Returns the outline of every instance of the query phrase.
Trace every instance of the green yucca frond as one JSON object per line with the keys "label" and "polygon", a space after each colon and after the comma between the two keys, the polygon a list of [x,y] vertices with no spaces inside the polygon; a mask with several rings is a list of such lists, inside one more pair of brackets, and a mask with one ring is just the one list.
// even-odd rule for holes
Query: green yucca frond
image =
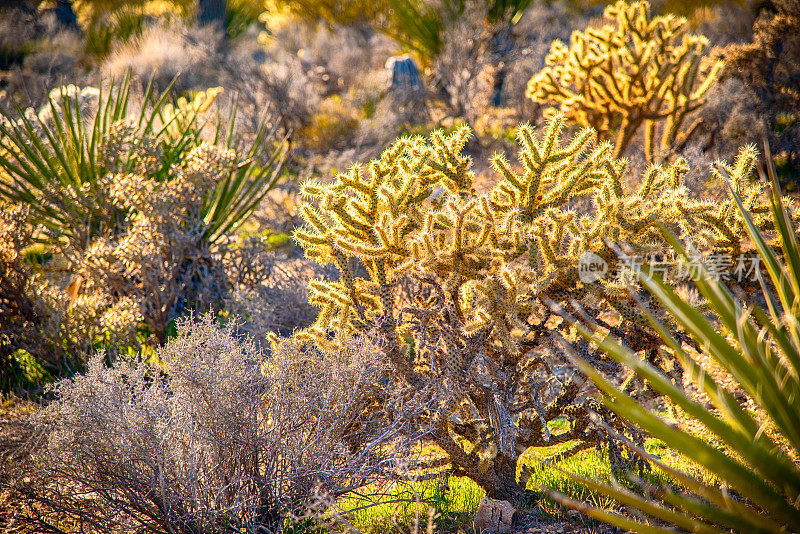
{"label": "green yucca frond", "polygon": [[[387,0],[387,7],[389,24],[378,28],[394,39],[405,48],[418,54],[425,61],[432,61],[442,52],[444,30],[447,23],[456,20],[463,15],[468,6],[466,0],[444,0],[434,3],[423,0]],[[487,0],[481,4],[486,10],[487,22],[509,21],[515,24],[524,12],[531,5],[531,0]]]}
{"label": "green yucca frond", "polygon": [[192,111],[181,116],[168,113],[172,106],[170,95],[174,82],[160,94],[156,94],[150,82],[145,89],[140,110],[134,112],[131,105],[131,77],[129,73],[120,83],[110,83],[97,89],[95,110],[87,117],[79,92],[67,87],[51,92],[44,110],[39,113],[27,113],[17,107],[12,111],[0,109],[0,198],[29,206],[32,223],[45,230],[44,240],[64,239],[84,249],[94,237],[118,232],[128,213],[104,200],[101,192],[104,177],[112,173],[129,173],[137,166],[137,147],[132,144],[111,163],[102,160],[102,147],[113,126],[124,120],[131,121],[139,138],[154,138],[159,148],[158,161],[150,169],[148,178],[164,181],[171,171],[201,140],[201,136],[212,137],[213,143],[228,148],[237,148],[242,161],[229,175],[221,179],[205,201],[202,216],[208,228],[203,237],[211,243],[232,229],[251,213],[277,179],[286,158],[287,146],[286,139],[279,139],[266,117],[262,120],[252,141],[244,150],[235,146],[233,128],[236,117],[235,105],[230,117],[217,117],[211,127],[202,114]]}
{"label": "green yucca frond", "polygon": [[[209,226],[206,235],[209,242],[214,242],[237,227],[249,217],[278,180],[287,160],[289,147],[288,134],[280,139],[277,134],[278,121],[269,121],[266,112],[260,121],[255,135],[244,152],[240,154],[243,159],[236,169],[220,182],[213,194],[208,198],[204,208],[204,220]],[[227,121],[217,121],[217,125],[227,122],[229,129],[224,140],[220,138],[221,131],[217,130],[214,143],[223,142],[225,147],[230,148],[235,144],[234,129],[236,114],[236,105]]]}
{"label": "green yucca frond", "polygon": [[[669,284],[645,268],[634,272],[644,288],[665,308],[675,323],[689,335],[704,354],[729,375],[753,402],[747,409],[707,373],[698,356],[679,341],[675,335],[642,304],[645,314],[697,385],[711,400],[712,410],[697,401],[615,339],[607,335],[584,314],[578,319],[560,308],[559,313],[575,325],[580,334],[594,342],[611,357],[632,369],[690,418],[702,426],[709,440],[667,423],[659,414],[647,409],[616,388],[586,362],[574,356],[581,369],[596,384],[609,408],[715,475],[721,485],[707,483],[649,458],[675,480],[677,487],[650,489],[648,498],[631,491],[592,482],[594,489],[636,511],[636,520],[569,500],[560,494],[552,495],[563,504],[636,533],[675,532],[664,524],[693,532],[800,532],[800,342],[800,248],[794,223],[779,190],[773,167],[767,157],[768,175],[772,185],[771,215],[774,226],[774,243],[760,231],[739,195],[732,190],[744,226],[767,274],[760,279],[764,305],[743,306],[730,290],[704,268],[696,284],[714,317],[710,318],[680,298]],[[687,250],[666,230],[664,236],[682,257],[689,258]],[[646,457],[646,453],[631,445],[632,451]]]}

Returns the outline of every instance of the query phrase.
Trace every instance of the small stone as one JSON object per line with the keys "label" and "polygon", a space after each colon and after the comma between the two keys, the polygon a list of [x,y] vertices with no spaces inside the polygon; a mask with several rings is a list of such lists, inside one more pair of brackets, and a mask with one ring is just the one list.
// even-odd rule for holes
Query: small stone
{"label": "small stone", "polygon": [[386,68],[390,75],[391,79],[391,90],[412,93],[417,92],[421,92],[423,88],[418,69],[413,59],[407,55],[389,57],[386,63]]}
{"label": "small stone", "polygon": [[516,510],[508,501],[492,499],[484,496],[474,517],[474,522],[475,530],[481,534],[509,534],[514,532],[517,520],[517,514]]}

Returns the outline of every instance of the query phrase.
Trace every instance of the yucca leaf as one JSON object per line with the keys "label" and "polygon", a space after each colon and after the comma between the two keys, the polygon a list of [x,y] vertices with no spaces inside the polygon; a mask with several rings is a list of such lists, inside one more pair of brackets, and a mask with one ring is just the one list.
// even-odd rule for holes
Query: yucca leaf
{"label": "yucca leaf", "polygon": [[[791,393],[799,394],[796,382],[779,380],[777,373],[781,364],[773,357],[765,339],[759,336],[758,330],[748,320],[725,287],[709,275],[707,269],[701,265],[698,279],[694,282],[700,292],[711,304],[717,315],[736,336],[742,351],[728,350],[723,352],[720,345],[709,347],[709,353],[736,378],[749,395],[757,400],[762,407],[783,430],[795,448],[800,448],[800,412],[787,401],[789,397],[783,389],[789,387]],[[699,343],[703,336],[721,337],[713,326],[697,313],[688,322],[680,316],[674,314],[675,307],[691,308],[673,294],[671,298],[661,299],[670,292],[663,286],[656,289],[651,278],[643,277],[641,281],[675,317],[679,322]],[[668,231],[662,229],[665,238],[678,253],[688,258],[688,253]],[[706,333],[698,335],[698,329],[702,329]]]}
{"label": "yucca leaf", "polygon": [[589,516],[609,524],[616,526],[629,532],[636,532],[642,534],[675,534],[674,529],[669,528],[657,527],[644,523],[633,520],[611,512],[587,505],[581,502],[574,500],[559,492],[551,491],[547,491],[548,497],[565,506],[579,511]]}
{"label": "yucca leaf", "polygon": [[[748,509],[737,508],[738,513],[733,513],[684,494],[676,494],[668,487],[660,491],[653,492],[652,496],[660,499],[664,502],[697,518],[701,518],[710,523],[726,528],[726,532],[743,529],[743,522],[747,524],[748,531],[756,533],[779,533],[783,530],[781,525],[764,520],[763,516]],[[735,502],[730,498],[721,497],[726,500],[725,505]],[[677,522],[666,519],[671,523],[680,526]]]}
{"label": "yucca leaf", "polygon": [[[566,320],[572,323],[580,334],[588,340],[597,344],[599,348],[644,378],[657,391],[668,398],[688,414],[700,422],[733,450],[739,450],[753,460],[765,478],[772,479],[779,477],[790,482],[795,489],[800,489],[800,473],[792,461],[774,453],[779,448],[764,435],[759,435],[758,430],[745,419],[749,433],[741,426],[733,427],[716,417],[675,385],[647,362],[639,359],[637,355],[609,336],[600,336],[582,324],[569,314],[556,308],[557,312]],[[735,401],[727,395],[727,401],[731,403],[730,410]],[[659,279],[654,282],[664,284]]]}
{"label": "yucca leaf", "polygon": [[629,506],[654,518],[668,522],[686,530],[700,534],[721,534],[726,532],[700,520],[696,520],[680,513],[657,504],[652,500],[620,487],[601,483],[573,474],[569,478],[594,492],[602,493],[622,504]]}
{"label": "yucca leaf", "polygon": [[[716,382],[682,347],[680,342],[675,338],[666,326],[653,315],[651,311],[641,300],[637,295],[633,296],[644,313],[650,324],[661,337],[672,351],[691,378],[696,382],[717,408],[739,427],[740,432],[744,432],[751,436],[756,435],[759,425],[740,405],[730,392],[720,386]],[[762,434],[759,439],[769,440],[769,438]],[[766,446],[770,446],[771,442],[767,441]]]}
{"label": "yucca leaf", "polygon": [[[738,443],[727,439],[725,432],[709,427],[734,450],[738,450],[748,455],[754,466],[766,478],[771,480],[778,479],[785,481],[794,493],[800,493],[800,472],[794,463],[781,455],[775,456],[773,451],[779,451],[778,445],[770,442],[763,442],[762,447],[754,448],[757,442],[764,441],[764,436],[758,430],[745,436],[746,440]],[[789,425],[796,414],[781,392],[777,376],[771,371],[764,372],[763,365],[779,366],[778,360],[769,361],[762,355],[769,350],[764,348],[764,342],[759,342],[758,334],[748,322],[745,330],[741,325],[737,330],[738,338],[751,337],[749,346],[756,345],[752,349],[762,354],[756,359],[762,363],[762,368],[755,367],[759,379],[758,383],[766,398],[776,406],[766,411],[777,420],[783,418]],[[681,301],[671,288],[662,281],[646,274],[643,270],[638,276],[643,285],[649,289],[658,284],[662,295],[667,295],[674,301]],[[701,271],[701,277],[697,283],[699,288],[704,283],[710,285],[717,294],[721,293],[720,288],[721,284],[717,281],[708,279],[706,271]],[[690,415],[705,424],[702,408],[696,407]],[[702,318],[704,328],[713,330],[714,326]],[[738,320],[740,325],[746,321],[747,317],[743,315]],[[782,380],[784,388],[788,381]],[[710,289],[703,294],[712,294]],[[672,246],[678,246],[676,239]],[[760,394],[756,390],[755,397]],[[747,343],[742,347],[748,347]]]}
{"label": "yucca leaf", "polygon": [[[583,373],[587,375],[603,393],[603,402],[608,408],[621,415],[654,437],[679,450],[688,452],[695,461],[710,471],[717,474],[740,492],[746,493],[754,502],[787,524],[800,528],[800,518],[782,495],[778,494],[772,486],[745,466],[696,436],[667,424],[659,417],[643,407],[604,378],[589,364],[573,353],[573,360]],[[609,355],[622,358],[625,350],[620,344],[612,343],[607,347]]]}
{"label": "yucca leaf", "polygon": [[[723,491],[718,487],[700,481],[686,473],[667,465],[651,455],[647,454],[642,448],[622,436],[617,436],[627,448],[671,477],[675,483],[679,484],[687,491],[693,492],[702,499],[718,507],[720,511],[724,511],[733,515],[743,521],[752,525],[754,529],[765,528],[770,531],[779,531],[782,527],[768,518],[764,518],[763,513],[744,502],[734,499],[727,491]],[[614,433],[613,428],[608,431]]]}
{"label": "yucca leaf", "polygon": [[[579,334],[597,344],[598,348],[630,369],[706,429],[727,447],[722,451],[704,439],[669,424],[625,394],[572,351],[577,366],[599,388],[605,406],[706,469],[742,497],[731,495],[724,489],[701,482],[654,459],[629,442],[625,445],[658,467],[684,487],[686,491],[648,490],[648,496],[665,504],[647,503],[644,497],[595,482],[590,487],[654,519],[693,531],[690,520],[736,532],[769,532],[800,531],[800,468],[797,462],[800,446],[800,342],[797,337],[800,330],[800,248],[792,218],[785,207],[769,159],[766,166],[772,186],[770,215],[782,256],[773,248],[746,209],[755,199],[742,199],[731,186],[730,192],[746,231],[765,266],[774,287],[759,278],[767,309],[756,306],[744,307],[720,280],[711,276],[702,266],[695,284],[718,323],[712,321],[680,298],[669,284],[645,268],[633,270],[639,283],[697,344],[697,349],[714,359],[745,390],[767,419],[759,422],[714,381],[683,347],[671,330],[633,293],[651,326],[689,372],[690,378],[707,393],[726,420],[717,417],[664,377],[660,371],[615,340],[589,318],[581,314],[582,324],[562,309],[556,311],[574,325]],[[683,258],[690,258],[684,246],[663,227],[664,240]],[[582,511],[621,526],[619,516],[601,511]],[[624,526],[637,531],[643,527],[638,521]],[[682,517],[676,520],[663,512],[664,507]],[[765,435],[768,422],[777,438]]]}

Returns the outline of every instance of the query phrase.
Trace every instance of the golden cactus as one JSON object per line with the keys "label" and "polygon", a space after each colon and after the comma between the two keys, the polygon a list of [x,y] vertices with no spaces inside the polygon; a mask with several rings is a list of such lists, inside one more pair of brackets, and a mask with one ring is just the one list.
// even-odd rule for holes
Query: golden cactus
{"label": "golden cactus", "polygon": [[[299,334],[322,345],[336,344],[340,333],[374,335],[393,363],[397,383],[411,384],[415,391],[431,390],[439,401],[437,413],[421,416],[456,471],[472,477],[494,497],[506,498],[521,490],[515,475],[518,455],[529,447],[579,440],[581,448],[596,438],[598,430],[590,425],[582,399],[585,393],[570,367],[551,352],[550,300],[566,304],[575,299],[598,316],[616,311],[622,319],[618,331],[628,332],[628,343],[636,350],[659,351],[654,333],[637,316],[627,291],[614,279],[581,282],[578,267],[583,253],[591,252],[608,262],[610,274],[622,269],[607,243],[621,241],[640,251],[655,250],[661,240],[659,223],[693,239],[698,247],[733,254],[741,248],[733,201],[714,203],[691,197],[682,180],[687,169],[683,160],[648,169],[637,189],[629,192],[623,184],[625,161],[614,158],[612,144],[596,141],[596,132],[586,127],[569,140],[561,141],[565,118],[556,114],[540,134],[527,124],[518,128],[519,164],[514,166],[499,154],[491,161],[499,179],[487,194],[476,193],[470,159],[462,154],[470,133],[465,127],[448,135],[436,131],[428,138],[402,138],[367,166],[358,165],[327,183],[311,180],[302,186],[301,214],[306,223],[294,234],[310,258],[339,267],[339,281],[312,281],[309,299],[321,309],[315,325]],[[723,168],[739,191],[758,209],[762,204],[760,185],[748,180],[756,153],[752,147],[745,149],[733,166]],[[564,416],[573,424],[567,433],[550,436],[546,422]]]}
{"label": "golden cactus", "polygon": [[[604,15],[613,22],[600,27],[573,32],[569,46],[558,40],[554,41],[546,60],[547,66],[529,81],[526,95],[536,102],[557,105],[564,115],[578,124],[592,127],[604,138],[615,138],[615,157],[623,155],[639,128],[644,128],[646,157],[649,162],[666,160],[674,149],[684,144],[700,123],[696,121],[684,130],[680,130],[688,114],[702,105],[705,96],[723,63],[707,59],[708,40],[700,35],[687,34],[687,20],[673,15],[650,17],[648,2],[643,0],[630,3],[621,0],[606,8]],[[660,130],[660,144],[656,145],[657,130]]]}

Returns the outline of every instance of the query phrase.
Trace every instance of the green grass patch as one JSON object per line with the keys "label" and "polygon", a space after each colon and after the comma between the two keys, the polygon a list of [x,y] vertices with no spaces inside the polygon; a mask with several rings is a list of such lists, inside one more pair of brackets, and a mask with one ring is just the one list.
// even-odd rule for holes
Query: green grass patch
{"label": "green grass patch", "polygon": [[415,523],[420,524],[423,531],[429,520],[429,508],[434,512],[433,520],[437,531],[456,531],[467,527],[471,522],[472,516],[485,495],[484,491],[467,477],[442,477],[420,482],[411,482],[388,487],[378,504],[372,505],[372,501],[354,496],[350,496],[341,500],[339,505],[342,510],[355,510],[348,514],[355,528],[364,533],[391,533],[408,532]]}
{"label": "green grass patch", "polygon": [[[385,489],[380,497],[364,498],[352,495],[340,500],[339,507],[345,511],[354,510],[346,516],[358,530],[365,533],[409,533],[418,521],[423,533],[428,523],[429,509],[433,509],[435,530],[439,532],[455,532],[471,528],[472,518],[486,492],[466,477],[442,477],[425,481],[392,485]],[[521,456],[519,477],[525,465],[533,469],[527,487],[532,490],[553,489],[570,497],[605,509],[620,509],[613,500],[598,494],[573,479],[569,473],[585,478],[607,482],[612,478],[612,473],[606,449],[590,448],[552,464],[546,461],[575,444],[565,443],[550,447],[531,449]],[[648,438],[644,447],[649,453],[659,456],[664,463],[708,482],[713,482],[713,476],[701,470],[688,459],[675,453],[658,440]],[[538,504],[545,517],[563,520],[564,508],[544,497]],[[644,480],[655,485],[671,484],[670,477],[655,468],[643,473]],[[556,434],[565,429],[558,420],[551,424],[551,430]],[[436,447],[427,446],[422,448],[424,454],[435,453]],[[618,477],[619,482],[629,487],[634,487],[628,480]]]}

